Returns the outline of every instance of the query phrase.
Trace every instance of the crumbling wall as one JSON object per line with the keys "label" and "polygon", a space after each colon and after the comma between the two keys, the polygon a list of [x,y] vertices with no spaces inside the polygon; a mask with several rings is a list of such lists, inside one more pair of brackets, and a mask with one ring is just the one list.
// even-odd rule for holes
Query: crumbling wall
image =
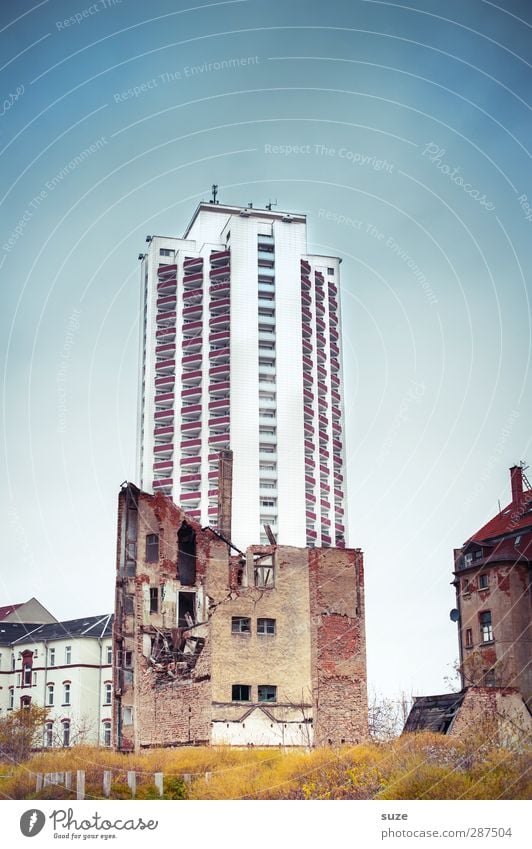
{"label": "crumbling wall", "polygon": [[361,550],[311,549],[308,553],[309,569],[312,666],[312,683],[315,721],[315,745],[340,745],[344,743],[355,743],[366,738],[368,733],[367,714],[367,687],[365,645],[363,557]]}
{"label": "crumbling wall", "polygon": [[525,705],[522,696],[516,688],[483,687],[469,687],[466,691],[464,699],[449,731],[449,736],[462,737],[476,736],[481,741],[491,742],[496,738],[499,745],[512,746],[529,739],[532,732],[532,718]]}

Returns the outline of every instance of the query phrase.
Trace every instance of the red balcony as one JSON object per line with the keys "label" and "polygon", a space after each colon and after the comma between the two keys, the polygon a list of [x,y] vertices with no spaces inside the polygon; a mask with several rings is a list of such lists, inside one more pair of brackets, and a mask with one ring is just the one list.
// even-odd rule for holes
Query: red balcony
{"label": "red balcony", "polygon": [[199,520],[201,516],[201,510],[197,509],[188,509],[187,512],[187,516],[194,519]]}
{"label": "red balcony", "polygon": [[318,405],[321,412],[326,412],[327,410],[327,402],[326,398],[320,396],[319,398],[318,396]]}
{"label": "red balcony", "polygon": [[209,357],[211,361],[220,359],[229,358],[230,354],[230,350],[229,347],[225,347],[209,352]]}
{"label": "red balcony", "polygon": [[186,457],[182,457],[180,463],[181,466],[188,466],[199,465],[201,462],[201,458],[198,454],[194,456]]}
{"label": "red balcony", "polygon": [[325,416],[321,415],[319,415],[318,418],[319,422],[326,427],[327,427],[329,423],[327,418]]}
{"label": "red balcony", "polygon": [[202,354],[201,349],[197,351],[186,355],[182,357],[182,364],[185,368],[190,365],[201,364],[202,358]]}
{"label": "red balcony", "polygon": [[165,423],[165,420],[168,424],[172,419],[173,421],[174,411],[171,409],[166,410],[158,411],[154,413],[154,419],[155,423]]}
{"label": "red balcony", "polygon": [[201,368],[196,370],[185,372],[183,372],[181,379],[182,383],[186,384],[197,380],[202,378],[202,373]]}
{"label": "red balcony", "polygon": [[175,308],[176,298],[176,294],[170,294],[165,296],[157,298],[156,305],[158,309],[170,306],[171,305]]}
{"label": "red balcony", "polygon": [[343,483],[343,481],[344,479],[342,474],[338,472],[335,471],[334,474],[334,479],[336,483]]}
{"label": "red balcony", "polygon": [[304,404],[304,415],[311,419],[313,419],[314,415],[314,413],[311,407],[306,404]]}
{"label": "red balcony", "polygon": [[173,392],[168,392],[155,395],[155,404],[173,403],[175,396]]}
{"label": "red balcony", "polygon": [[157,373],[175,369],[175,359],[167,359],[165,360],[157,361],[155,367]]}
{"label": "red balcony", "polygon": [[336,451],[341,452],[342,448],[342,443],[339,439],[333,438],[332,443],[333,441],[333,446]]}
{"label": "red balcony", "polygon": [[185,274],[183,278],[183,285],[185,289],[189,289],[192,284],[200,282],[203,280],[203,271],[198,271],[196,272],[192,272],[189,274]]}
{"label": "red balcony", "polygon": [[230,424],[230,416],[220,416],[213,418],[209,419],[208,424],[211,428],[223,426]]}
{"label": "red balcony", "polygon": [[165,343],[167,344],[158,345],[155,350],[157,356],[161,356],[165,354],[167,355],[171,355],[175,353],[175,343]]}
{"label": "red balcony", "polygon": [[302,314],[303,318],[310,322],[312,319],[312,315],[310,310],[304,306],[302,308]]}
{"label": "red balcony", "polygon": [[304,386],[312,386],[313,384],[313,378],[311,374],[309,373],[304,372],[303,375],[303,380]]}
{"label": "red balcony", "polygon": [[197,302],[201,300],[203,295],[203,290],[200,288],[194,288],[196,289],[188,290],[183,292],[183,302],[186,302],[187,306],[190,303]]}
{"label": "red balcony", "polygon": [[323,302],[317,301],[316,304],[316,310],[317,316],[324,316],[325,314],[325,307],[323,306]]}
{"label": "red balcony", "polygon": [[183,269],[187,270],[196,266],[203,266],[203,257],[186,257],[183,263]]}
{"label": "red balcony", "polygon": [[315,504],[316,502],[316,496],[313,494],[309,492],[308,491],[305,495],[306,503],[310,505]]}
{"label": "red balcony", "polygon": [[182,312],[183,318],[193,319],[193,318],[202,316],[203,307],[201,303],[195,303],[187,306],[183,308]]}
{"label": "red balcony", "polygon": [[320,504],[322,508],[327,509],[327,510],[330,509],[330,503],[328,500],[321,498],[320,500]]}
{"label": "red balcony", "polygon": [[176,277],[177,271],[177,264],[172,264],[170,265],[160,265],[158,268],[157,273],[159,280],[166,279],[169,277]]}
{"label": "red balcony", "polygon": [[209,326],[215,329],[218,327],[224,327],[224,325],[229,325],[230,321],[230,312],[226,312],[214,316],[210,318],[209,322]]}
{"label": "red balcony", "polygon": [[223,381],[219,383],[211,383],[208,388],[209,390],[209,395],[216,396],[220,393],[229,391],[230,387],[230,381]]}
{"label": "red balcony", "polygon": [[192,334],[195,336],[202,332],[203,324],[202,319],[198,320],[183,322],[182,329],[183,335],[186,337]]}
{"label": "red balcony", "polygon": [[335,498],[342,500],[343,500],[343,490],[335,487],[334,490],[334,494]]}
{"label": "red balcony", "polygon": [[201,495],[200,491],[188,492],[184,492],[182,491],[179,497],[181,502],[195,501],[200,499]]}
{"label": "red balcony", "polygon": [[218,470],[213,470],[208,473],[208,480],[211,481],[217,479],[218,479]]}
{"label": "red balcony", "polygon": [[307,261],[301,258],[300,263],[301,269],[307,273],[310,272],[311,268],[310,263]]}
{"label": "red balcony", "polygon": [[304,396],[305,399],[312,403],[314,400],[314,394],[308,389],[304,388],[303,392]]}
{"label": "red balcony", "polygon": [[310,510],[307,509],[306,512],[306,518],[311,520],[314,521],[317,519],[316,514]]}
{"label": "red balcony", "polygon": [[316,335],[317,343],[320,348],[322,348],[325,346],[326,342],[324,335],[322,333],[318,332]]}
{"label": "red balcony", "polygon": [[230,367],[228,363],[223,365],[213,366],[209,368],[209,376],[218,376],[229,377]]}
{"label": "red balcony", "polygon": [[201,395],[202,390],[201,386],[192,387],[187,389],[182,390],[181,395],[181,399],[188,399],[196,397]]}
{"label": "red balcony", "polygon": [[308,528],[307,527],[306,532],[307,541],[315,541],[317,538],[317,532],[312,530]]}
{"label": "red balcony", "polygon": [[201,438],[192,439],[186,440],[181,441],[180,446],[181,450],[186,451],[190,451],[191,449],[200,448],[201,446]]}
{"label": "red balcony", "polygon": [[340,385],[340,381],[338,377],[334,374],[331,374],[331,383],[333,387],[337,387]]}
{"label": "red balcony", "polygon": [[197,414],[201,413],[202,407],[201,403],[197,403],[195,404],[183,405],[181,412],[182,416],[188,416]]}
{"label": "red balcony", "polygon": [[211,302],[211,314],[215,315],[228,313],[230,306],[230,298],[226,297],[223,297]]}
{"label": "red balcony", "polygon": [[[158,438],[162,436],[168,435],[172,435],[174,431],[173,426],[164,426],[160,427],[156,427],[154,430],[154,438]],[[165,446],[166,448],[166,443]]]}
{"label": "red balcony", "polygon": [[229,285],[230,279],[229,277],[230,273],[230,265],[215,268],[211,269],[209,276],[212,283],[221,282],[227,282]]}
{"label": "red balcony", "polygon": [[320,458],[323,458],[328,459],[330,455],[329,456],[329,452],[324,447],[320,446],[319,452],[320,456]]}
{"label": "red balcony", "polygon": [[[214,444],[219,445],[217,444],[225,443],[229,446],[229,438],[230,440],[229,434],[221,434],[217,435],[209,436],[209,444]],[[219,472],[214,473],[217,475]]]}
{"label": "red balcony", "polygon": [[161,328],[156,331],[156,340],[162,342],[167,341],[171,341],[175,339],[176,332],[175,327],[170,326]]}
{"label": "red balcony", "polygon": [[209,402],[209,410],[224,409],[229,408],[230,402],[230,398],[223,398],[225,399],[220,399]]}
{"label": "red balcony", "polygon": [[175,325],[176,315],[176,311],[167,311],[169,312],[158,313],[156,319],[157,325],[168,324]]}
{"label": "red balcony", "polygon": [[337,287],[334,283],[330,282],[329,283],[328,289],[329,295],[329,296],[333,296],[333,297],[337,295]]}
{"label": "red balcony", "polygon": [[329,468],[325,465],[320,463],[320,473],[326,477],[328,477],[330,472]]}
{"label": "red balcony", "polygon": [[301,296],[301,300],[303,305],[307,307],[310,307],[312,303],[312,300],[310,296],[306,291],[302,291]]}
{"label": "red balcony", "polygon": [[230,337],[230,328],[225,329],[221,330],[209,334],[209,342],[212,343],[219,341],[229,341]]}
{"label": "red balcony", "polygon": [[181,431],[184,436],[190,432],[198,432],[201,428],[201,421],[182,421],[181,426]]}
{"label": "red balcony", "polygon": [[335,530],[338,532],[343,534],[345,531],[345,525],[340,523],[336,523],[335,521]]}
{"label": "red balcony", "polygon": [[[173,452],[174,447],[173,443],[167,443],[162,445],[155,445],[153,451],[154,449],[154,454],[161,455],[159,454],[169,453]],[[169,429],[172,430],[174,429]]]}
{"label": "red balcony", "polygon": [[309,436],[313,436],[315,432],[315,430],[313,426],[308,422],[304,422],[304,428],[305,434]]}
{"label": "red balcony", "polygon": [[334,357],[338,357],[340,353],[338,345],[337,346],[335,342],[331,342],[330,347],[331,355]]}
{"label": "red balcony", "polygon": [[176,290],[176,279],[170,279],[158,283],[157,288],[157,292],[164,296],[165,293],[170,294],[175,294]]}
{"label": "red balcony", "polygon": [[305,475],[305,482],[311,486],[315,486],[316,482],[315,478],[313,476],[309,475]]}
{"label": "red balcony", "polygon": [[163,479],[153,480],[152,487],[154,490],[164,488],[173,487],[173,478],[165,478]]}
{"label": "red balcony", "polygon": [[225,250],[221,251],[211,251],[210,258],[211,266],[215,262],[220,262],[221,260],[225,260],[230,258],[230,250]]}
{"label": "red balcony", "polygon": [[227,281],[217,283],[213,283],[210,287],[210,291],[211,297],[216,296],[227,296],[230,292],[230,280],[225,280]]}
{"label": "red balcony", "polygon": [[318,378],[319,379],[326,379],[327,377],[327,373],[326,369],[322,366],[318,364],[317,368]]}
{"label": "red balcony", "polygon": [[331,520],[328,518],[322,515],[321,519],[322,525],[326,525],[324,526],[329,527],[331,526]]}
{"label": "red balcony", "polygon": [[155,473],[155,471],[168,470],[170,473],[174,465],[172,460],[162,460],[164,461],[157,462],[153,464],[153,469]]}
{"label": "red balcony", "polygon": [[324,321],[316,316],[316,325],[317,329],[323,333],[324,333],[326,329],[326,325]]}
{"label": "red balcony", "polygon": [[338,325],[338,320],[337,316],[333,313],[331,312],[329,315],[329,320],[330,324]]}
{"label": "red balcony", "polygon": [[180,480],[180,484],[192,483],[197,481],[199,483],[201,479],[201,474],[199,471],[196,473],[192,473],[184,475],[181,475]]}
{"label": "red balcony", "polygon": [[311,441],[305,439],[304,443],[305,449],[309,451],[314,452],[315,448],[315,444]]}
{"label": "red balcony", "polygon": [[329,333],[330,338],[333,342],[337,342],[339,338],[339,335],[336,329],[332,328],[330,328]]}
{"label": "red balcony", "polygon": [[313,349],[312,345],[306,340],[304,339],[303,338],[302,343],[303,352],[307,354],[311,354],[313,350]]}
{"label": "red balcony", "polygon": [[302,275],[301,278],[301,287],[302,293],[306,291],[310,291],[311,287],[311,283],[308,277]]}
{"label": "red balcony", "polygon": [[341,435],[342,431],[342,427],[340,423],[336,421],[332,421],[332,426],[333,432],[339,435]]}

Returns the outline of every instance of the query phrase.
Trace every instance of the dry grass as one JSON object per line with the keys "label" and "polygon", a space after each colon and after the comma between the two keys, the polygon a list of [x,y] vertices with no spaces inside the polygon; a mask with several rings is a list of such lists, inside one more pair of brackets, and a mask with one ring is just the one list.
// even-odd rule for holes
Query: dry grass
{"label": "dry grass", "polygon": [[[438,735],[425,733],[405,736],[386,744],[369,743],[351,748],[304,750],[238,749],[228,747],[159,749],[136,755],[123,755],[97,748],[83,747],[39,753],[18,767],[0,767],[0,795],[4,798],[35,798],[35,773],[85,769],[87,796],[102,798],[102,773],[105,768],[113,772],[113,798],[131,798],[126,781],[127,770],[137,772],[138,798],[158,798],[153,783],[153,772],[163,772],[165,776],[165,798],[218,799],[523,799],[531,798],[532,786],[530,775],[530,753],[491,748],[471,740],[457,741]],[[61,787],[46,787],[39,798],[68,798],[69,794]],[[191,776],[190,784],[184,784],[180,777],[185,773]]]}

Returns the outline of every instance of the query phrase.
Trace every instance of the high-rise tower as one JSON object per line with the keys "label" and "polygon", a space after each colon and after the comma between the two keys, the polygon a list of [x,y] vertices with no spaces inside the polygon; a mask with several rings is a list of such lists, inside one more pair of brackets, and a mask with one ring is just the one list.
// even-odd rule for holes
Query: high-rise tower
{"label": "high-rise tower", "polygon": [[233,452],[232,538],[240,548],[266,539],[262,525],[269,524],[281,545],[344,546],[346,539],[345,459],[339,289],[340,258],[307,254],[306,215],[201,202],[182,238],[152,236],[142,262],[142,339],[139,399],[138,480],[142,490],[166,493],[203,524],[216,525],[218,510],[218,451],[231,448]]}

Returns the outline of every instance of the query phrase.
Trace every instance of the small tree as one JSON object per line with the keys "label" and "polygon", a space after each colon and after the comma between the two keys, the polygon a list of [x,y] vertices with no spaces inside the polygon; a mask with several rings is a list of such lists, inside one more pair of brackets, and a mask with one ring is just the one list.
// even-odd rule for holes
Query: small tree
{"label": "small tree", "polygon": [[0,759],[16,763],[20,763],[29,758],[32,748],[40,747],[42,743],[43,726],[47,719],[49,713],[48,708],[31,705],[10,712],[7,716],[0,719]]}

